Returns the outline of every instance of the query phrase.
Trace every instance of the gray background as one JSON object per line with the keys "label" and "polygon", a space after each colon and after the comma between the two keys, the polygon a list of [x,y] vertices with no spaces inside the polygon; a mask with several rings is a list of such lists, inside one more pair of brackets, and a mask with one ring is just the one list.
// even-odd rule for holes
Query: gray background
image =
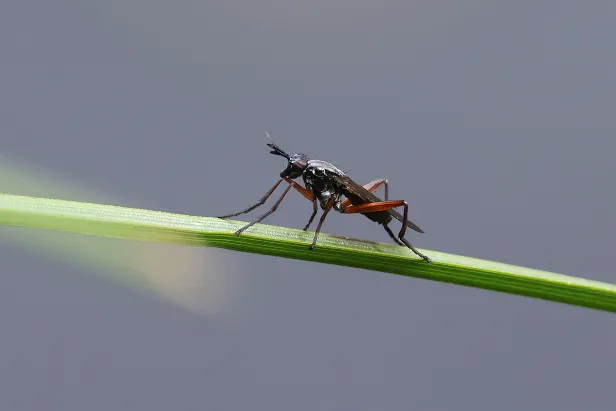
{"label": "gray background", "polygon": [[[0,4],[0,149],[4,155],[80,180],[82,184],[119,199],[116,204],[198,215],[217,215],[236,210],[258,199],[272,185],[285,162],[268,154],[262,133],[266,130],[288,151],[301,151],[334,162],[361,182],[388,176],[394,197],[409,200],[412,217],[427,233],[410,237],[418,247],[472,256],[616,283],[610,259],[615,242],[616,54],[614,50],[616,5],[613,1],[495,1],[237,0],[213,1],[78,0],[34,1],[3,0]],[[608,410],[616,404],[616,332],[611,314],[497,293],[341,267],[216,250],[199,253],[236,284],[217,308],[198,314],[150,294],[89,274],[89,268],[47,258],[10,243],[0,247],[0,408],[4,410],[228,410],[390,410],[413,409],[497,410]],[[386,242],[386,232],[363,217],[334,214],[323,231]],[[301,228],[310,212],[310,204],[292,195],[267,223]]]}

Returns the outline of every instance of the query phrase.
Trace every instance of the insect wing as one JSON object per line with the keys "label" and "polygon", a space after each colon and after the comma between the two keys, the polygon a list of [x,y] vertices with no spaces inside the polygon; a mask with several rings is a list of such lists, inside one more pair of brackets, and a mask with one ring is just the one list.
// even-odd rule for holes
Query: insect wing
{"label": "insect wing", "polygon": [[[367,190],[362,186],[356,183],[347,176],[337,176],[336,179],[340,185],[344,188],[347,193],[347,196],[353,204],[371,203],[384,201],[375,195]],[[386,211],[393,217],[403,223],[408,227],[420,233],[425,233],[422,229],[409,220],[405,220],[403,216],[392,208]]]}
{"label": "insect wing", "polygon": [[420,233],[424,233],[424,231],[419,227],[415,224],[409,220],[404,221],[404,219],[402,215],[396,211],[392,209],[388,210],[388,212],[395,218],[401,222],[405,223],[408,227]]}

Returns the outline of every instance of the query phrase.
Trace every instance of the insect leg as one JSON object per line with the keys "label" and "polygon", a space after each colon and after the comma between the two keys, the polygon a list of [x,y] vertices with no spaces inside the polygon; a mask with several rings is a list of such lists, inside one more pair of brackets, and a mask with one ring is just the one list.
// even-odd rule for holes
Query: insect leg
{"label": "insect leg", "polygon": [[224,219],[240,215],[245,214],[255,209],[264,204],[271,195],[280,184],[283,180],[287,182],[301,194],[310,201],[314,201],[314,196],[307,190],[303,187],[291,180],[285,178],[281,178],[257,203],[250,207],[240,212],[218,217],[219,218]]}
{"label": "insect leg", "polygon": [[406,232],[407,226],[405,222],[408,220],[408,204],[403,200],[404,209],[403,216],[403,222],[402,227],[397,237],[410,249],[416,254],[426,261],[427,263],[431,263],[431,259],[414,248],[413,246],[404,236]]}
{"label": "insect leg", "polygon": [[317,213],[318,209],[317,205],[317,201],[315,198],[313,201],[313,211],[310,217],[308,222],[304,228],[303,227],[303,231],[307,231]]}
{"label": "insect leg", "polygon": [[307,199],[313,203],[313,212],[310,217],[308,222],[304,228],[303,227],[303,231],[307,231],[317,213],[318,209],[317,205],[317,201],[313,194],[310,192],[308,190],[292,180],[284,178],[288,183]]}
{"label": "insect leg", "polygon": [[[388,180],[386,179],[378,179],[362,186],[368,191],[371,192],[377,191],[375,190],[382,185],[384,185],[385,191],[385,200],[388,201],[389,197]],[[349,199],[347,198],[339,205],[343,208],[349,206],[351,203]]]}
{"label": "insect leg", "polygon": [[383,211],[402,206],[403,206],[407,203],[403,200],[396,200],[392,201],[383,201],[379,202],[367,203],[356,205],[349,206],[343,209],[343,213],[349,214],[356,213],[366,213]]}
{"label": "insect leg", "polygon": [[279,199],[270,210],[259,217],[259,218],[236,231],[234,235],[238,235],[240,234],[247,229],[257,223],[261,221],[274,212],[275,212],[278,207],[292,186],[290,184],[284,191],[280,198]]}
{"label": "insect leg", "polygon": [[402,246],[406,245],[403,243],[397,238],[396,237],[387,224],[383,224],[383,226],[386,231],[389,235],[398,245]]}
{"label": "insect leg", "polygon": [[301,194],[308,200],[311,201],[315,201],[315,199],[314,195],[305,188],[300,185],[294,181],[290,179],[286,178],[282,178]]}
{"label": "insect leg", "polygon": [[382,185],[384,185],[385,199],[387,202],[389,199],[389,194],[388,181],[385,177],[384,179],[378,179],[371,182],[363,186],[370,192],[372,192],[376,191],[376,189]]}
{"label": "insect leg", "polygon": [[429,258],[414,248],[410,242],[406,239],[404,237],[407,227],[405,222],[408,220],[408,204],[403,200],[397,200],[395,201],[386,201],[350,206],[343,209],[343,213],[359,213],[383,211],[402,206],[404,207],[403,220],[402,227],[398,235],[399,240],[403,243],[416,254],[428,263],[432,262]]}
{"label": "insect leg", "polygon": [[325,208],[323,213],[316,228],[314,237],[313,242],[309,249],[313,249],[316,245],[318,236],[321,229],[323,223],[327,215],[331,209],[332,209],[336,199],[336,196],[332,196],[328,201]]}
{"label": "insect leg", "polygon": [[277,181],[277,182],[259,201],[259,202],[255,204],[240,212],[218,217],[219,218],[224,219],[240,215],[245,214],[264,204],[271,195],[280,184],[283,180],[284,179],[281,179]]}
{"label": "insect leg", "polygon": [[402,242],[417,255],[423,259],[428,264],[432,262],[432,260],[427,256],[423,254],[413,247],[413,246],[407,239],[403,237],[399,237]]}

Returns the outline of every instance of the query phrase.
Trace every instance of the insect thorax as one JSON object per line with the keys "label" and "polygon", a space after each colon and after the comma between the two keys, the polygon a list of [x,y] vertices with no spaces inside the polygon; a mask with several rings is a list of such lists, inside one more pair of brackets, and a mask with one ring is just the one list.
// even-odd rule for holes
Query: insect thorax
{"label": "insect thorax", "polygon": [[330,163],[318,160],[310,160],[307,167],[302,176],[307,189],[318,199],[322,210],[326,207],[327,202],[334,196],[339,197],[340,192],[336,183],[336,177],[344,175],[339,169]]}

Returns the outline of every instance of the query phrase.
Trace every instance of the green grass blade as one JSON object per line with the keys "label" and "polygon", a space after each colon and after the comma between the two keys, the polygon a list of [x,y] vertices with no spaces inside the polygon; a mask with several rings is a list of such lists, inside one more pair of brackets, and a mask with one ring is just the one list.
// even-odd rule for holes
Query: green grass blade
{"label": "green grass blade", "polygon": [[364,242],[338,238],[324,234],[320,235],[317,247],[313,250],[307,249],[314,235],[300,230],[264,225],[256,225],[238,237],[232,234],[245,222],[221,220],[217,218],[191,216],[105,205],[12,195],[0,194],[0,224],[137,240],[224,248],[234,250],[365,269],[485,289],[531,297],[612,312],[616,312],[616,285],[609,284],[527,268],[433,251],[425,251],[433,260],[433,264],[426,264],[406,248],[388,244]]}

